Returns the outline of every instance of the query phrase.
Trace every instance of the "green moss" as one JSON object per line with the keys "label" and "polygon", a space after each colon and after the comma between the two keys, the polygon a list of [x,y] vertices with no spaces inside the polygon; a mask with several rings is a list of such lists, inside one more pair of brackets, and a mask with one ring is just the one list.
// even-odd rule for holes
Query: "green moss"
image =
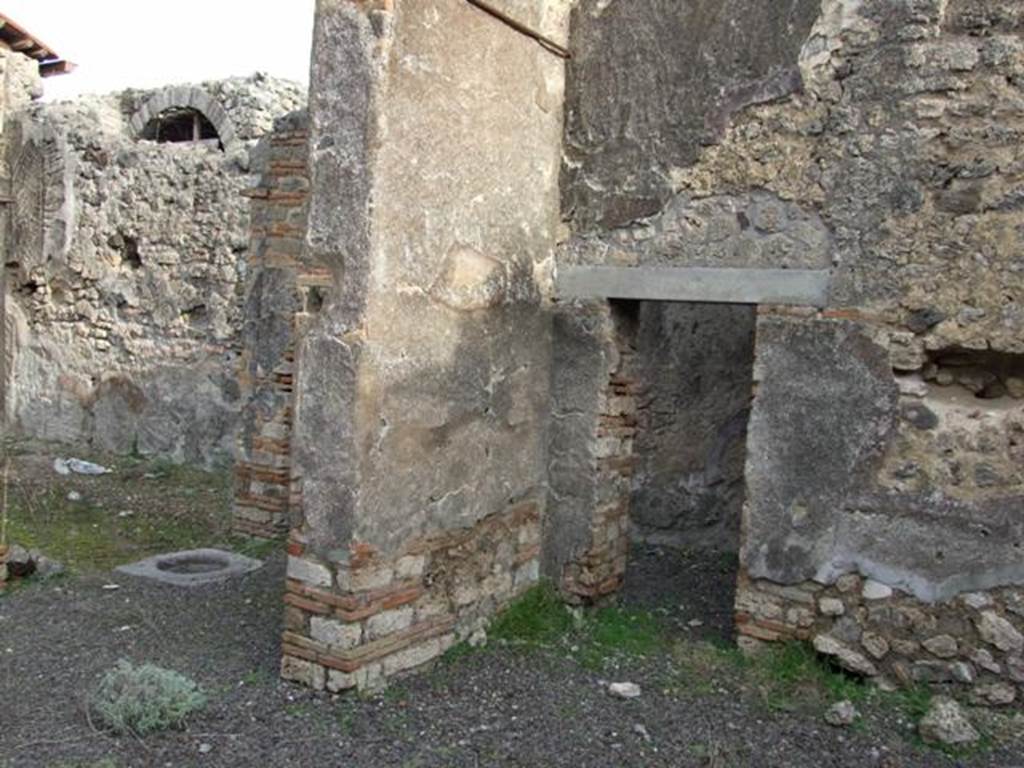
{"label": "green moss", "polygon": [[[524,648],[542,648],[560,645],[567,648],[575,646],[580,663],[589,668],[598,669],[610,658],[649,655],[665,649],[665,638],[661,624],[652,613],[627,610],[615,606],[586,611],[569,609],[553,585],[545,583],[533,588],[512,604],[495,619],[488,632],[490,640],[512,644]],[[452,661],[473,652],[468,646],[457,646],[449,652]]]}
{"label": "green moss", "polygon": [[94,564],[100,568],[111,567],[124,561],[118,559],[119,540],[110,513],[89,503],[67,501],[62,494],[49,490],[41,498],[37,497],[32,506],[46,512],[30,512],[26,506],[15,502],[12,506],[8,528],[8,539],[27,547],[45,551],[47,556],[77,570],[91,570]]}

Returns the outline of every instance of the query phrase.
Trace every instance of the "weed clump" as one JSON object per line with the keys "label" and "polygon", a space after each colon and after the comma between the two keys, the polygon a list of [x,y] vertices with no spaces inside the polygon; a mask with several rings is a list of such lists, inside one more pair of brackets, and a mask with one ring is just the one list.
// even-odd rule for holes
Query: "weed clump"
{"label": "weed clump", "polygon": [[124,659],[103,676],[89,703],[91,711],[105,727],[118,734],[133,734],[141,736],[157,731],[182,727],[189,716],[201,710],[206,705],[206,697],[195,682],[179,673],[150,664],[135,666]]}

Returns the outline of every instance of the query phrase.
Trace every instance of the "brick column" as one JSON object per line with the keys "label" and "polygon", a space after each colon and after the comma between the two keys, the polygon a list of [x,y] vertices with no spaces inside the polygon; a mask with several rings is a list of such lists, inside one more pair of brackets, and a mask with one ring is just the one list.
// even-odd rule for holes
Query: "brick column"
{"label": "brick column", "polygon": [[245,404],[239,439],[239,455],[235,471],[234,529],[239,533],[270,538],[281,535],[288,529],[293,480],[291,456],[296,337],[301,331],[304,315],[318,311],[322,286],[330,281],[324,272],[308,265],[302,258],[308,207],[307,117],[303,112],[280,119],[268,140],[267,155],[259,186],[244,193],[252,200],[252,226],[250,274],[239,376]]}
{"label": "brick column", "polygon": [[604,386],[598,397],[596,419],[593,423],[591,461],[593,496],[588,534],[583,552],[565,564],[561,586],[571,601],[594,601],[618,591],[625,575],[629,544],[629,515],[632,478],[635,466],[634,444],[638,423],[640,384],[636,378],[635,319],[632,314],[633,305],[613,303],[610,316],[613,353],[609,359]]}

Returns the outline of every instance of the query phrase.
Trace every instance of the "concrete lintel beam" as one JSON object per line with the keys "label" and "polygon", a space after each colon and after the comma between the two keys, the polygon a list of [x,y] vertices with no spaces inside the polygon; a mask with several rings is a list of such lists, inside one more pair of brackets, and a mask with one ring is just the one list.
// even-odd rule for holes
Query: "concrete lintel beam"
{"label": "concrete lintel beam", "polygon": [[829,270],[800,270],[729,268],[572,266],[558,269],[555,282],[556,294],[559,299],[593,299],[598,298],[713,303],[799,305],[820,307],[826,304],[830,279]]}

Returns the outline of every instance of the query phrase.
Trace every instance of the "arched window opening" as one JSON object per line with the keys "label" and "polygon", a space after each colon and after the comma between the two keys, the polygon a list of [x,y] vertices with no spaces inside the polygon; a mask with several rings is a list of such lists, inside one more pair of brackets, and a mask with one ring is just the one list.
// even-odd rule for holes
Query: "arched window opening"
{"label": "arched window opening", "polygon": [[160,143],[215,142],[222,148],[217,130],[211,121],[197,109],[176,107],[166,110],[148,122],[142,133],[142,138]]}

